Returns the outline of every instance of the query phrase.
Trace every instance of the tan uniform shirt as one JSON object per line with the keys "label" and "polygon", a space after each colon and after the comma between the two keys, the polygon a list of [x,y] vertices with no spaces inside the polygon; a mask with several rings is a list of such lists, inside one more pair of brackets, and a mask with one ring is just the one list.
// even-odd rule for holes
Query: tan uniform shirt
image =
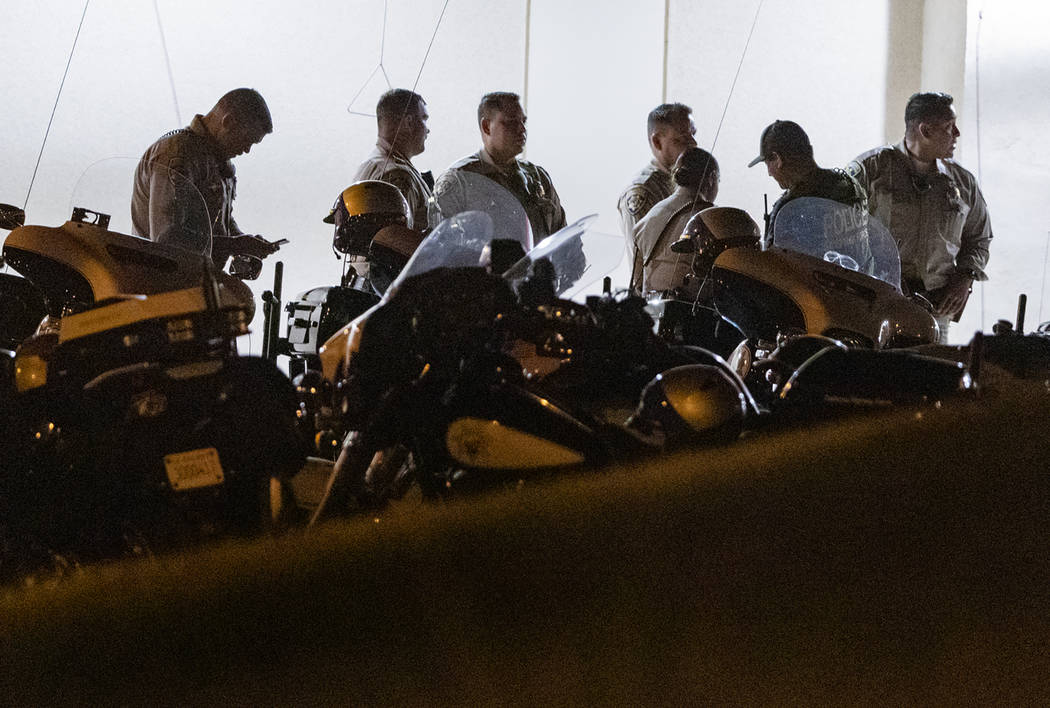
{"label": "tan uniform shirt", "polygon": [[354,177],[354,181],[367,180],[380,180],[392,184],[398,188],[408,203],[411,221],[408,226],[419,231],[426,230],[428,223],[428,202],[432,195],[432,190],[410,159],[391,151],[389,142],[381,138],[377,141],[377,147],[359,167]]}
{"label": "tan uniform shirt", "polygon": [[670,247],[682,234],[690,218],[700,211],[713,205],[709,202],[696,198],[694,190],[679,185],[672,195],[656,204],[635,226],[634,241],[642,257],[642,292],[675,290],[683,287],[686,275],[691,272],[693,257],[688,254],[680,254],[670,251]]}
{"label": "tan uniform shirt", "polygon": [[628,241],[632,258],[632,276],[631,287],[636,290],[640,290],[642,286],[642,253],[633,240],[636,225],[657,203],[671,195],[674,190],[673,177],[654,159],[633,178],[629,186],[621,193],[617,206],[621,219],[622,234]]}
{"label": "tan uniform shirt", "polygon": [[449,216],[457,213],[457,202],[469,203],[469,195],[465,195],[466,181],[460,175],[465,172],[480,174],[494,181],[512,194],[524,208],[530,224],[535,244],[566,225],[565,212],[549,175],[545,169],[528,161],[515,159],[509,167],[503,168],[497,166],[483,148],[478,152],[453,164],[435,183],[434,193],[442,214]]}
{"label": "tan uniform shirt", "polygon": [[901,255],[903,279],[929,292],[945,286],[953,272],[960,270],[971,271],[976,280],[987,280],[984,270],[987,263],[992,232],[985,202],[973,175],[951,160],[936,160],[936,172],[926,174],[916,173],[903,141],[897,145],[880,147],[859,156],[846,168],[867,191],[869,212],[885,224],[896,241]]}
{"label": "tan uniform shirt", "polygon": [[212,236],[234,236],[242,234],[231,213],[236,191],[235,169],[230,161],[222,157],[220,149],[204,126],[202,115],[197,114],[187,128],[176,130],[164,135],[148,148],[141,158],[135,173],[131,209],[134,234],[161,243],[169,243],[210,257],[212,250]]}

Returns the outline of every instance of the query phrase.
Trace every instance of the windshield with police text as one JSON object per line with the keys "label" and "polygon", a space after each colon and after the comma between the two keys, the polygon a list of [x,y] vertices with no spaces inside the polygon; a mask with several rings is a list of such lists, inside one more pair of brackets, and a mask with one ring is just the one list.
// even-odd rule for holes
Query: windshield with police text
{"label": "windshield with police text", "polygon": [[773,246],[812,256],[847,269],[865,274],[883,281],[900,291],[901,275],[900,257],[896,243],[885,226],[862,207],[849,206],[823,198],[805,197],[790,201],[779,211],[774,222]]}

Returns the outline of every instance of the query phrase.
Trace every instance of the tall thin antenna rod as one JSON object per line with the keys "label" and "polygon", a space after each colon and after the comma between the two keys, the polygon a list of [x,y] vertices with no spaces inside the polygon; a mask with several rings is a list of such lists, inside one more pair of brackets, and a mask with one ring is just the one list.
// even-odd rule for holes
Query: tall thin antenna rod
{"label": "tall thin antenna rod", "polygon": [[[745,43],[731,87],[724,104],[723,111],[709,150],[712,156],[714,155],[714,149],[716,144],[736,86],[748,49],[756,27],[764,0],[759,0],[750,30]],[[700,192],[698,191],[693,201],[694,208],[700,197]],[[702,178],[701,183],[706,177],[706,173]]]}
{"label": "tall thin antenna rod", "polygon": [[177,125],[182,125],[181,113],[179,107],[173,74],[163,26],[160,14],[157,0],[153,0],[153,4],[159,32],[161,44],[164,55],[167,72],[169,80],[176,117]]}
{"label": "tall thin antenna rod", "polygon": [[[981,154],[981,122],[980,109],[981,105],[980,88],[980,39],[983,22],[983,6],[978,12],[978,22],[975,40],[975,122],[977,162],[977,172],[978,184],[983,186]],[[985,324],[985,318],[986,310],[984,281],[981,281],[979,286],[980,294],[980,327],[983,332]],[[1042,297],[1039,304],[1042,308]],[[1044,272],[1044,286],[1045,284],[1045,270]]]}
{"label": "tall thin antenna rod", "polygon": [[720,120],[711,144],[710,152],[713,154],[714,148],[716,143],[735,89],[753,34],[755,30],[760,13],[764,0],[759,0],[755,13],[754,19],[747,38],[729,93],[726,100]]}
{"label": "tall thin antenna rod", "polygon": [[[444,4],[436,24],[411,90],[415,93],[424,68],[426,64],[448,5],[449,0],[445,0]],[[414,104],[407,104],[399,120],[392,140],[392,144],[396,145],[398,136],[408,111]],[[392,152],[386,156],[381,169],[385,172],[386,168],[390,161],[392,156]]]}
{"label": "tall thin antenna rod", "polygon": [[34,183],[57,108],[64,85],[71,63],[88,8],[91,0],[86,0],[84,8],[62,78],[59,88],[49,120],[27,192],[25,201],[23,207],[23,211],[27,207],[31,192]]}
{"label": "tall thin antenna rod", "polygon": [[663,38],[663,56],[661,104],[668,102],[667,101],[668,67],[669,61],[669,24],[670,0],[665,0]]}
{"label": "tall thin antenna rod", "polygon": [[[713,156],[715,147],[737,83],[752,38],[758,21],[764,0],[759,0],[751,26],[728,94],[724,104],[722,115],[711,142],[709,153]],[[700,198],[701,194],[699,188],[692,202],[692,207],[695,211],[696,205]],[[701,177],[701,186],[707,178],[706,172]],[[681,261],[682,254],[678,254],[676,264]],[[694,306],[699,300],[700,292],[698,291]]]}
{"label": "tall thin antenna rod", "polygon": [[1044,322],[1043,317],[1043,305],[1047,275],[1047,266],[1048,258],[1050,258],[1050,231],[1048,231],[1044,253],[1044,258],[1042,279],[1042,283],[1040,293],[1040,298],[1038,314],[1039,323],[1042,324]]}
{"label": "tall thin antenna rod", "polygon": [[529,70],[531,46],[531,0],[526,0],[525,18],[524,55],[523,89],[522,96],[522,108],[527,115],[528,109],[529,81]]}

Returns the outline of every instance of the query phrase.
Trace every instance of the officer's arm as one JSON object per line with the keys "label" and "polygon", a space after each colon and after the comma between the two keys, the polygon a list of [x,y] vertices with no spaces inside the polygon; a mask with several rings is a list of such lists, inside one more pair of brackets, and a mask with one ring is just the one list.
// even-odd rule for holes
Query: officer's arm
{"label": "officer's arm", "polygon": [[869,211],[871,207],[870,201],[871,193],[872,172],[874,165],[874,158],[863,160],[859,157],[849,163],[845,168],[847,173],[856,180],[862,189],[863,196],[869,200]]}
{"label": "officer's arm", "polygon": [[984,270],[988,261],[990,243],[993,237],[990,221],[985,201],[979,187],[974,183],[973,188],[973,201],[961,234],[961,245],[959,253],[956,259],[956,269],[961,272],[972,275],[974,280],[988,280]]}
{"label": "officer's arm", "polygon": [[551,231],[552,233],[564,227],[567,224],[565,211],[548,172],[543,168],[537,166],[537,170],[543,180],[546,184],[549,199],[552,205],[553,211],[551,225]]}
{"label": "officer's arm", "polygon": [[414,181],[411,176],[405,170],[399,169],[391,169],[386,172],[377,178],[396,187],[405,199],[406,203],[410,204],[407,227],[421,231],[426,229],[427,224],[414,224],[414,209],[410,198],[413,193]]}
{"label": "officer's arm", "polygon": [[639,187],[635,186],[628,189],[622,196],[618,205],[618,209],[621,216],[621,227],[629,248],[632,255],[631,288],[640,292],[642,287],[642,265],[643,255],[642,250],[638,245],[636,237],[637,226],[642,216],[652,208],[653,202],[646,192]]}

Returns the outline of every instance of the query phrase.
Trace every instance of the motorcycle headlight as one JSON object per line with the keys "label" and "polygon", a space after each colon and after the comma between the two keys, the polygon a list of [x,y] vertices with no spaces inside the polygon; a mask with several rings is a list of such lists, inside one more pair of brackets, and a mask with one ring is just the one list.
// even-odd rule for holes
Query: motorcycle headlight
{"label": "motorcycle headlight", "polygon": [[742,378],[746,377],[751,369],[753,358],[752,351],[747,339],[741,341],[730,355],[727,361],[728,365]]}
{"label": "motorcycle headlight", "polygon": [[662,436],[665,444],[686,440],[713,442],[725,442],[736,439],[741,432],[748,411],[746,398],[731,375],[717,366],[696,364],[676,367],[660,374],[644,388],[639,406],[628,425],[644,434]]}

